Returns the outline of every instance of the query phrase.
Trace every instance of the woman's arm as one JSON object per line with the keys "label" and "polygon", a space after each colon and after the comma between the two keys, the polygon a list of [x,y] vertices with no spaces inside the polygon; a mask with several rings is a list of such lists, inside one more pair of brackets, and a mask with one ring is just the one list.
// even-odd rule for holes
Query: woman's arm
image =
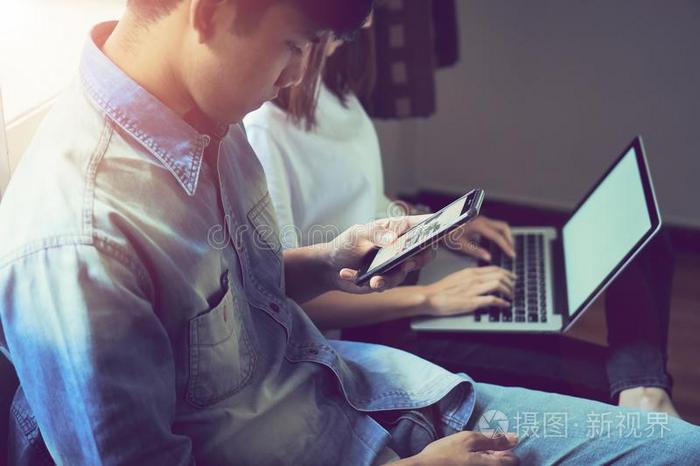
{"label": "woman's arm", "polygon": [[304,310],[320,329],[338,329],[384,322],[400,318],[422,315],[435,316],[447,316],[467,313],[483,307],[511,307],[509,302],[494,295],[498,294],[510,298],[512,294],[515,276],[510,272],[494,266],[469,268],[454,273],[431,285],[398,287],[384,292],[366,295],[357,295],[336,291],[326,293],[306,302],[302,306]]}
{"label": "woman's arm", "polygon": [[346,328],[379,323],[406,317],[411,317],[426,313],[427,309],[427,296],[423,287],[417,286],[395,288],[381,293],[366,295],[357,295],[336,291],[326,293],[302,305],[305,312],[321,330]]}

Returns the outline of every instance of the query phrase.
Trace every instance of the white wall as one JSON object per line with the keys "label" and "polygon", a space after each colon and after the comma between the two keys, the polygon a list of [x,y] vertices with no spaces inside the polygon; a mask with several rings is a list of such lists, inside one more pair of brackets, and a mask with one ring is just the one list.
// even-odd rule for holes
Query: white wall
{"label": "white wall", "polygon": [[27,112],[37,108],[59,93],[76,74],[84,42],[90,29],[95,23],[109,19],[118,19],[125,5],[125,0],[0,0],[0,84],[3,90],[5,117],[7,124],[11,124]]}
{"label": "white wall", "polygon": [[[56,95],[60,93],[77,74],[80,56],[90,28],[98,22],[110,19],[118,19],[125,5],[125,0],[0,0],[0,84],[4,99],[3,104],[6,127],[6,140],[9,153],[9,167],[13,170],[29,143],[36,129],[48,110]],[[6,177],[0,165],[0,191]]]}
{"label": "white wall", "polygon": [[7,150],[7,144],[5,128],[3,111],[2,94],[0,89],[0,200],[9,181],[10,171],[9,156]]}
{"label": "white wall", "polygon": [[389,190],[405,192],[420,189],[460,192],[472,185],[484,186],[489,197],[542,206],[570,208],[636,133],[643,134],[664,218],[671,223],[700,227],[700,70],[700,3],[696,0],[565,0],[462,0],[458,2],[461,30],[461,61],[457,66],[438,72],[438,114],[426,120],[379,123]]}
{"label": "white wall", "polygon": [[6,127],[6,133],[10,174],[14,171],[21,157],[29,145],[36,131],[51,107],[55,99],[50,99],[49,101],[16,119]]}

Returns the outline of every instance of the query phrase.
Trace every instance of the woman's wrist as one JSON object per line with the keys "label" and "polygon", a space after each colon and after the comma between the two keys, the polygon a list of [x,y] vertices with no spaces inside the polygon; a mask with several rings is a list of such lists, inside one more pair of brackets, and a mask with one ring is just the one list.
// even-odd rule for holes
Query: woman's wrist
{"label": "woman's wrist", "polygon": [[319,243],[309,247],[311,267],[323,293],[331,291],[339,290],[338,281],[338,272],[337,267],[334,263],[333,258],[333,249],[330,243]]}
{"label": "woman's wrist", "polygon": [[400,287],[395,290],[402,292],[402,299],[397,300],[400,308],[402,308],[401,317],[413,317],[431,315],[432,311],[430,304],[430,290],[429,286],[417,285],[415,286]]}

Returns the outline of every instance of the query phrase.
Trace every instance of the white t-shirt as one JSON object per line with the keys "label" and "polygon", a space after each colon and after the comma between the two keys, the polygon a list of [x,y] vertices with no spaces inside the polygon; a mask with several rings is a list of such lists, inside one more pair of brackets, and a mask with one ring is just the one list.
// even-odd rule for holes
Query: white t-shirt
{"label": "white t-shirt", "polygon": [[387,217],[390,201],[385,195],[379,143],[373,123],[355,96],[349,96],[347,108],[322,84],[320,91],[316,116],[318,124],[311,132],[291,122],[284,111],[270,102],[245,117],[244,124],[250,142],[265,170],[268,186],[277,215],[283,244],[287,248],[304,246],[330,240],[352,225]]}

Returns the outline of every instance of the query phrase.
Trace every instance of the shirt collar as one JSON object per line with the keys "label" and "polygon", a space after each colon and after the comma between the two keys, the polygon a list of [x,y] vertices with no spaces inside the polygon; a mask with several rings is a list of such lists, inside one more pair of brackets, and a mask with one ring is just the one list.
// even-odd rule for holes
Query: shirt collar
{"label": "shirt collar", "polygon": [[[117,24],[113,21],[99,24],[93,28],[83,52],[80,68],[81,81],[89,97],[102,110],[121,128],[135,139],[159,161],[176,179],[189,196],[194,196],[196,189],[205,148],[209,145],[213,137],[219,139],[225,135],[227,130],[226,126],[197,125],[199,131],[120,70],[100,49]],[[204,134],[207,128],[212,128],[212,135]]]}

